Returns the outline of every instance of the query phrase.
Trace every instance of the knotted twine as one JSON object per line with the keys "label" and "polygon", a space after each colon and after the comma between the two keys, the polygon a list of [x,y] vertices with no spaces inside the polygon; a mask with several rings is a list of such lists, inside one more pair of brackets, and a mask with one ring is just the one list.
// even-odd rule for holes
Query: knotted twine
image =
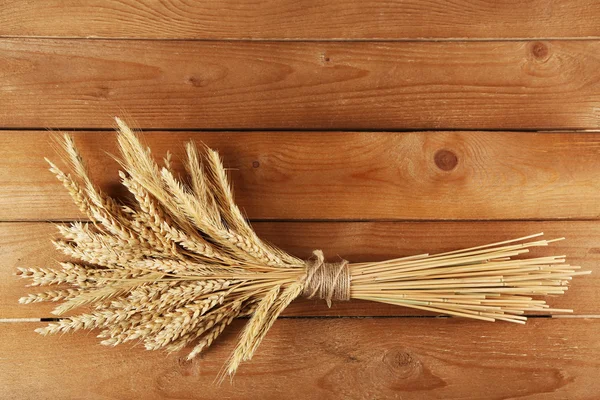
{"label": "knotted twine", "polygon": [[305,261],[307,273],[304,289],[302,295],[310,299],[315,297],[320,299],[324,299],[330,308],[333,300],[342,301],[346,301],[350,300],[350,274],[347,260],[342,260],[336,263],[325,263],[322,250],[314,250],[312,258]]}

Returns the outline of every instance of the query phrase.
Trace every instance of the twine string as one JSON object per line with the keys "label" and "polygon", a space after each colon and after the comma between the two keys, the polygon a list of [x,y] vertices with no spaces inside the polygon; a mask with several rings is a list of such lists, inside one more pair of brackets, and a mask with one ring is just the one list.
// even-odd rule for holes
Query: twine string
{"label": "twine string", "polygon": [[306,268],[307,272],[303,294],[303,297],[324,299],[330,308],[333,300],[342,301],[350,300],[350,276],[347,259],[336,263],[326,263],[322,250],[314,250],[312,258],[306,260]]}

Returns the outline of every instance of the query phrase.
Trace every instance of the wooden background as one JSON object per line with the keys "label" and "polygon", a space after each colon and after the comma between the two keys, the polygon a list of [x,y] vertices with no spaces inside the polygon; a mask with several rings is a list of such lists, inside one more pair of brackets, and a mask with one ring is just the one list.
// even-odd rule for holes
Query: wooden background
{"label": "wooden background", "polygon": [[300,0],[292,1],[74,0],[0,1],[0,319],[50,318],[50,305],[18,306],[17,299],[30,291],[13,274],[16,267],[51,265],[59,255],[52,250],[53,223],[82,218],[46,167],[43,156],[54,156],[47,128],[70,130],[90,163],[95,178],[108,193],[119,195],[117,166],[106,153],[115,150],[112,116],[123,115],[147,131],[146,138],[157,154],[182,153],[182,142],[191,138],[219,149],[230,168],[239,202],[262,236],[301,257],[315,248],[356,261],[455,249],[544,231],[548,236],[566,236],[567,240],[535,254],[564,254],[595,273],[575,280],[566,296],[548,299],[553,306],[576,309],[570,318],[533,317],[526,326],[469,321],[363,302],[338,303],[332,309],[313,301],[296,301],[272,329],[252,362],[241,367],[233,383],[216,387],[212,382],[233,346],[239,322],[203,357],[188,364],[181,355],[146,352],[139,347],[103,348],[92,332],[43,338],[33,332],[40,322],[0,322],[0,397],[4,399],[282,399],[426,399],[597,399],[600,395],[600,69],[600,2],[588,0],[430,0]]}

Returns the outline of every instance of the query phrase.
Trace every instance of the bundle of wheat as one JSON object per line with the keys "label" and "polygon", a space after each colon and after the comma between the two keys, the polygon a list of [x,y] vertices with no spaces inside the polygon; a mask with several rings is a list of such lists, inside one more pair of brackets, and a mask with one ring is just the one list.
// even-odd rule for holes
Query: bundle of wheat
{"label": "bundle of wheat", "polygon": [[74,176],[64,173],[50,161],[51,170],[64,185],[81,211],[90,218],[91,223],[76,222],[58,226],[62,239],[54,242],[55,247],[76,261],[60,263],[60,268],[20,268],[19,275],[31,279],[33,286],[64,285],[69,287],[23,297],[20,302],[63,301],[53,312],[62,315],[78,307],[88,306],[86,313],[63,318],[36,331],[44,335],[86,329],[99,329],[103,344],[112,346],[129,341],[142,341],[147,349],[177,351],[193,343],[188,359],[193,358],[211,345],[215,339],[236,317],[250,316],[224,371],[233,375],[242,361],[249,360],[280,313],[298,296],[322,298],[330,305],[332,300],[362,299],[488,321],[526,322],[525,312],[567,312],[572,310],[553,309],[534,296],[564,293],[570,278],[590,272],[565,264],[565,256],[512,259],[528,252],[528,248],[548,245],[553,240],[533,240],[538,234],[498,243],[434,255],[423,254],[379,262],[359,263],[326,263],[322,251],[316,250],[310,260],[301,260],[259,239],[234,202],[225,171],[217,152],[205,147],[200,155],[193,142],[187,144],[186,168],[189,174],[189,184],[182,183],[171,171],[169,155],[161,168],[133,131],[117,118],[122,182],[136,200],[125,206],[108,196],[93,184],[71,137],[65,134],[64,147]]}

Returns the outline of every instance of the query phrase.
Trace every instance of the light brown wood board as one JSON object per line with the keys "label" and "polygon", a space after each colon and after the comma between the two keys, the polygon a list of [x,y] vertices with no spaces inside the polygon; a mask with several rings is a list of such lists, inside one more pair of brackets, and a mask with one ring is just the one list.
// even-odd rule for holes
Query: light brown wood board
{"label": "light brown wood board", "polygon": [[452,39],[473,40],[507,38],[600,38],[597,19],[600,9],[597,2],[590,0],[562,1],[558,0],[496,1],[432,1],[410,0],[400,1],[378,0],[362,1],[358,0],[328,1],[301,0],[292,2],[279,0],[238,2],[233,0],[192,2],[180,0],[148,0],[141,2],[133,0],[106,0],[100,1],[52,0],[29,2],[14,0],[2,0],[0,4],[0,36],[85,37],[169,39],[294,40],[302,39],[323,40],[353,40]]}
{"label": "light brown wood board", "polygon": [[0,112],[0,127],[21,128],[111,128],[111,115],[127,115],[142,128],[372,130],[449,129],[533,130],[538,129],[599,129],[600,70],[600,40],[572,41],[402,42],[265,42],[44,39],[0,38],[2,105]]}
{"label": "light brown wood board", "polygon": [[232,348],[242,322],[237,323],[200,359],[188,363],[181,357],[146,351],[141,347],[122,346],[107,348],[98,344],[94,334],[79,333],[42,338],[32,330],[41,324],[0,325],[2,361],[0,365],[0,391],[5,399],[38,398],[133,399],[215,399],[219,398],[240,399],[254,398],[267,399],[368,399],[379,398],[402,399],[595,399],[600,390],[597,372],[600,367],[599,319],[565,320],[537,319],[524,326],[467,321],[454,319],[438,320],[406,318],[369,318],[364,319],[283,319],[276,322],[251,363],[242,366],[232,382],[215,385],[215,380]]}
{"label": "light brown wood board", "polygon": [[[469,247],[543,231],[548,238],[566,237],[567,239],[548,247],[536,249],[528,256],[568,255],[568,263],[593,271],[592,276],[576,277],[565,295],[547,298],[554,308],[574,309],[573,316],[600,315],[600,225],[594,221],[498,221],[494,222],[259,222],[253,224],[260,236],[288,251],[306,259],[315,248],[322,249],[328,258],[333,261],[342,257],[354,262],[375,261],[427,252],[434,253]],[[40,303],[28,305],[18,305],[18,297],[52,288],[26,287],[27,282],[14,275],[15,267],[57,267],[57,261],[66,259],[52,247],[50,240],[58,237],[53,223],[30,223],[0,223],[0,246],[3,250],[3,260],[0,266],[0,318],[38,318],[55,317],[50,312],[56,305],[52,303]],[[330,310],[323,301],[309,300],[297,300],[285,313],[289,316],[414,316],[435,314],[393,306],[359,301],[337,302]]]}
{"label": "light brown wood board", "polygon": [[[184,173],[180,162],[184,156],[184,142],[191,140],[211,146],[220,152],[232,179],[237,201],[248,217],[254,220],[437,220],[564,219],[597,219],[600,214],[600,178],[600,133],[456,132],[413,132],[409,133],[357,132],[148,132],[143,136],[159,161],[170,150],[173,154],[175,168]],[[60,156],[55,153],[57,132],[39,131],[0,131],[0,220],[68,220],[83,218],[61,185],[49,171],[44,156],[60,163]],[[123,197],[118,175],[118,164],[111,155],[118,155],[114,134],[110,132],[71,132],[92,172],[93,179],[109,194]]]}

